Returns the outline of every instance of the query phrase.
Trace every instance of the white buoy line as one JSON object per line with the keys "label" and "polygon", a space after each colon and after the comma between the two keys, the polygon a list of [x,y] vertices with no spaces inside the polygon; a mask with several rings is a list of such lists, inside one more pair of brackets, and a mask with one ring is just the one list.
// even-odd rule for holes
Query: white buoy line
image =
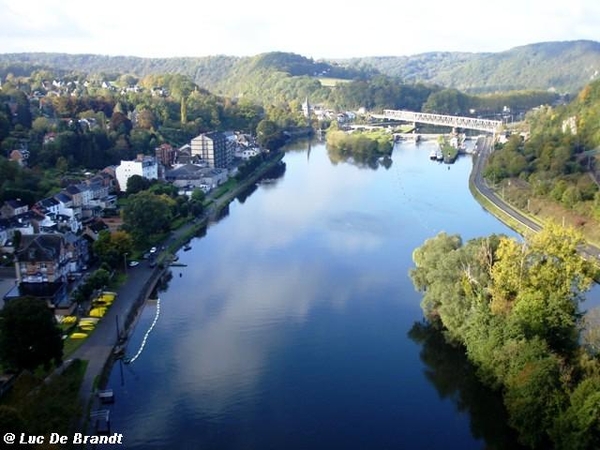
{"label": "white buoy line", "polygon": [[155,317],[151,325],[145,334],[139,349],[135,355],[131,358],[124,360],[128,364],[133,363],[142,353],[146,343],[149,335],[153,329],[157,322],[160,314],[160,297],[157,300]]}

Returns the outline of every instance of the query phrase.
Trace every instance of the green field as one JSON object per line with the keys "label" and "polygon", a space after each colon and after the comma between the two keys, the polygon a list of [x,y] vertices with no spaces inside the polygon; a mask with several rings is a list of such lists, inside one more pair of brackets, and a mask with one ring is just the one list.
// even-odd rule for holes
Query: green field
{"label": "green field", "polygon": [[320,76],[319,81],[323,87],[334,87],[339,84],[349,83],[351,80],[346,79],[334,78],[321,77]]}

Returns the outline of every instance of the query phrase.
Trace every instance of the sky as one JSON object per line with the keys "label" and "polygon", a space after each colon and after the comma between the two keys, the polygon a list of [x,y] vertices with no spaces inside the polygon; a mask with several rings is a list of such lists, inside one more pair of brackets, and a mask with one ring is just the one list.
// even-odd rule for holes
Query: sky
{"label": "sky", "polygon": [[120,0],[85,1],[63,0],[53,2],[46,0],[0,0],[2,23],[0,30],[0,53],[29,52],[50,52],[153,57],[195,57],[215,55],[249,56],[272,51],[293,52],[313,59],[376,56],[402,56],[434,51],[497,52],[537,42],[577,40],[600,40],[600,2],[596,0],[506,0],[495,2],[483,0],[436,0],[424,1],[380,0],[376,1],[340,0],[304,0],[295,2],[276,0],[171,0],[167,2]]}

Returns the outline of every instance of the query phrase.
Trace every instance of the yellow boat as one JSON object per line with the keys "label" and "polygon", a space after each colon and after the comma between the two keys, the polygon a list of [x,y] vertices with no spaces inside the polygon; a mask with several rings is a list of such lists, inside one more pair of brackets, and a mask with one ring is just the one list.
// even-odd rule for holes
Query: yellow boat
{"label": "yellow boat", "polygon": [[70,336],[71,339],[82,339],[87,337],[88,335],[85,333],[79,332],[75,332],[77,333],[72,333]]}

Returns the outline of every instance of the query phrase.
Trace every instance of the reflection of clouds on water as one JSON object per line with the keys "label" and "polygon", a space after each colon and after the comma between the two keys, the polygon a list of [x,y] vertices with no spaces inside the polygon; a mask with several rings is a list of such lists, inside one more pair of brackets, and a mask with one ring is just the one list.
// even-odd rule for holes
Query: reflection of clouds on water
{"label": "reflection of clouds on water", "polygon": [[185,370],[174,370],[178,378],[176,382],[187,395],[196,397],[195,401],[203,414],[218,415],[245,403],[249,399],[262,394],[258,391],[261,374],[268,364],[268,359],[287,344],[280,339],[290,336],[290,328],[301,326],[316,305],[328,305],[336,310],[343,310],[350,299],[357,295],[363,296],[387,282],[384,277],[370,273],[356,273],[351,282],[337,283],[324,263],[296,261],[274,266],[272,262],[263,265],[259,260],[249,265],[239,261],[232,266],[229,258],[229,265],[225,268],[215,261],[216,269],[205,275],[206,282],[202,288],[206,297],[221,297],[221,305],[210,316],[198,317],[199,326],[186,332],[181,338],[176,349],[175,361],[184,361]]}
{"label": "reflection of clouds on water", "polygon": [[382,219],[373,214],[370,214],[357,211],[347,211],[336,216],[329,217],[327,220],[327,229],[328,231],[327,242],[330,248],[335,251],[346,254],[351,254],[359,252],[375,250],[384,244],[385,240],[389,238],[391,231],[391,221]]}
{"label": "reflection of clouds on water", "polygon": [[207,414],[216,414],[242,401],[244,397],[257,395],[254,391],[269,353],[282,344],[272,338],[279,336],[272,328],[292,326],[303,321],[308,313],[311,303],[317,300],[320,294],[319,287],[326,281],[320,278],[324,272],[315,267],[306,267],[299,263],[277,267],[261,266],[257,264],[243,264],[214,272],[203,287],[207,296],[217,296],[222,299],[220,307],[212,316],[201,318],[202,326],[190,331],[183,337],[177,349],[179,361],[185,361],[186,370],[177,371],[178,381],[190,395],[199,395],[198,403]]}
{"label": "reflection of clouds on water", "polygon": [[[256,204],[253,209],[253,218],[254,228],[245,227],[243,221],[237,221],[235,230],[236,238],[246,239],[252,245],[259,249],[271,248],[285,245],[294,240],[305,231],[311,221],[316,221],[327,215],[333,203],[341,207],[351,207],[351,202],[346,193],[361,188],[369,179],[369,171],[358,171],[352,168],[341,168],[333,172],[326,166],[319,164],[310,164],[309,170],[292,173],[286,173],[286,184],[290,187],[286,190],[274,189],[252,199]],[[265,224],[263,228],[269,229],[269,234],[261,233],[260,226],[261,220]],[[290,191],[296,194],[291,199]]]}

